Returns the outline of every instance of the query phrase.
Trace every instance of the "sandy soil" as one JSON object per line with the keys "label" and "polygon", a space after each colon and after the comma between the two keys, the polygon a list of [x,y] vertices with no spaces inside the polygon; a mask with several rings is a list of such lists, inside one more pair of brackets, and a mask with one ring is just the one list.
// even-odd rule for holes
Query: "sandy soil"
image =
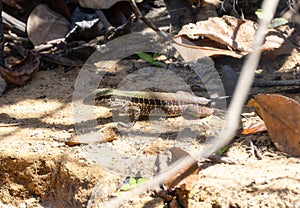
{"label": "sandy soil", "polygon": [[[151,177],[152,166],[156,156],[148,163],[136,162],[132,168],[124,173],[118,172],[114,174],[109,169],[111,163],[103,167],[86,149],[112,147],[122,154],[135,155],[156,155],[157,150],[166,152],[175,133],[169,132],[162,134],[144,135],[149,127],[149,121],[138,121],[133,130],[139,130],[138,132],[119,135],[115,141],[102,144],[94,144],[69,147],[64,143],[75,131],[72,104],[72,95],[76,78],[80,69],[75,69],[66,73],[59,67],[54,69],[39,71],[32,81],[23,87],[11,87],[0,99],[0,136],[1,140],[0,195],[1,207],[86,207],[89,201],[91,207],[115,194],[125,176],[135,176],[139,172],[144,177]],[[182,193],[178,192],[176,197],[187,207],[299,207],[300,183],[300,160],[280,152],[275,148],[267,133],[264,132],[246,136],[237,136],[225,155],[235,164],[204,162],[198,176],[188,194],[188,198],[182,199]],[[284,56],[272,65],[263,63],[260,66],[264,73],[258,77],[266,79],[270,78],[276,74],[282,76],[293,76],[299,62],[299,54],[295,52],[290,56]],[[163,207],[164,203],[162,199],[153,197],[148,193],[127,203],[123,207]],[[242,61],[228,58],[214,60],[217,66],[225,63],[234,65],[237,71]],[[246,124],[257,117],[251,109],[245,109],[242,121]],[[171,118],[166,120],[169,128],[174,128],[176,133],[176,123],[183,121],[178,118]],[[251,154],[250,147],[250,140],[259,149],[261,159]],[[128,62],[140,64],[141,60],[125,60],[125,64],[120,64],[119,68],[129,70]],[[112,122],[100,117],[97,128],[101,129]],[[279,88],[272,88],[264,89],[254,88],[252,92],[276,92]],[[206,130],[211,124],[206,120],[200,120]],[[116,157],[114,163],[125,164],[123,158]],[[107,109],[101,108],[100,113],[109,116]],[[105,157],[105,151],[95,154],[101,158]],[[92,194],[93,188],[97,183],[98,192]],[[196,137],[190,136],[196,141],[199,137],[200,131]],[[296,98],[300,94],[294,94],[290,96]],[[176,144],[184,146],[185,142]],[[184,138],[186,142],[190,138]],[[267,65],[269,69],[263,68]]]}
{"label": "sandy soil", "polygon": [[[205,145],[206,139],[216,135],[223,123],[218,116],[193,119],[181,117],[144,120],[138,120],[134,126],[126,127],[115,124],[129,118],[110,114],[109,109],[75,104],[82,101],[76,97],[76,81],[79,77],[80,67],[64,73],[63,67],[43,67],[24,88],[12,86],[0,97],[0,207],[18,207],[22,208],[51,207],[104,207],[103,202],[116,198],[124,180],[127,176],[151,179],[157,170],[165,168],[170,158],[169,147],[178,146],[188,151],[197,150]],[[160,207],[288,207],[300,208],[300,159],[288,155],[277,150],[266,131],[250,135],[237,135],[223,156],[232,163],[205,161],[199,161],[200,172],[189,181],[168,192],[169,197],[155,196],[151,190],[124,203],[123,207],[147,208]],[[132,83],[153,84],[156,76],[160,78],[156,88],[166,88],[172,92],[191,88],[196,95],[208,97],[208,93],[203,90],[203,82],[213,80],[208,75],[201,81],[186,63],[164,54],[159,59],[168,63],[167,69],[181,79],[172,79],[173,85],[168,86],[171,74],[165,74],[165,70],[154,70],[152,66],[136,56],[130,56],[109,70],[107,75],[100,82],[100,87],[119,87],[121,82],[123,87],[140,88]],[[266,55],[262,60],[256,72],[255,81],[300,79],[300,58],[299,51],[291,50],[291,54],[279,56],[274,60],[268,60]],[[250,94],[267,93],[277,93],[286,95],[300,102],[300,92],[289,93],[285,92],[298,86],[264,88],[253,87]],[[213,60],[217,71],[221,76],[221,66],[230,65],[235,73],[239,73],[244,60],[225,57],[220,57]],[[241,119],[242,125],[247,126],[259,119],[254,110],[245,107]],[[64,143],[76,134],[85,144],[70,147]],[[94,75],[83,81],[88,86],[100,74],[93,71]],[[10,52],[6,57],[6,63],[14,62],[16,58]],[[212,62],[202,60],[203,70],[208,70]],[[170,26],[163,20],[159,19],[154,23],[160,26]],[[114,141],[100,143],[96,141],[104,137]],[[259,154],[252,154],[251,143],[256,147]],[[171,16],[177,22],[177,15],[175,11]],[[162,10],[163,17],[169,18],[168,14]],[[141,69],[145,69],[142,75],[137,72]],[[122,82],[124,77],[128,78],[126,82]],[[170,198],[175,200],[166,202]]]}

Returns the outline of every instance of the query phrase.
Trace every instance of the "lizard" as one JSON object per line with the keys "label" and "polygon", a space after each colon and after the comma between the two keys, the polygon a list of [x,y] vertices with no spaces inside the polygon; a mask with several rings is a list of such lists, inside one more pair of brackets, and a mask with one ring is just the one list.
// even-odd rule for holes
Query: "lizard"
{"label": "lizard", "polygon": [[[203,97],[199,97],[186,92],[179,91],[175,93],[158,92],[142,91],[130,91],[117,89],[105,88],[101,88],[94,91],[86,97],[83,101],[84,104],[92,104],[93,102],[97,106],[107,107],[115,111],[126,113],[128,113],[133,116],[133,120],[135,121],[142,117],[146,117],[150,115],[157,116],[175,117],[183,115],[188,115],[193,117],[200,118],[206,117],[211,115],[224,116],[224,111],[214,108],[212,104],[211,100]],[[158,111],[151,111],[155,109],[160,109],[164,112]]]}

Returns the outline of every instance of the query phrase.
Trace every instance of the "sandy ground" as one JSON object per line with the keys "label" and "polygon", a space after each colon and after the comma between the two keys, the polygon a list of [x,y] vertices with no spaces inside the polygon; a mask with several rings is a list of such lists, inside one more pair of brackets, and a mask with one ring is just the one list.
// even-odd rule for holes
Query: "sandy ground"
{"label": "sandy ground", "polygon": [[[151,125],[157,126],[162,125],[162,120],[153,120],[150,126],[149,121],[138,121],[134,127],[116,136],[116,141],[100,144],[93,144],[70,147],[65,145],[64,141],[70,139],[72,134],[77,133],[74,124],[78,119],[73,119],[73,108],[72,101],[75,82],[80,68],[65,73],[61,67],[49,70],[39,71],[29,84],[23,87],[11,87],[0,99],[0,137],[1,141],[0,154],[1,163],[0,170],[0,197],[1,207],[86,207],[88,203],[92,207],[116,194],[118,188],[126,176],[135,176],[139,174],[146,178],[151,178],[153,174],[153,168],[157,155],[157,151],[163,152],[162,158],[167,158],[169,154],[167,149],[174,144],[183,147],[193,145],[208,134],[209,129],[215,122],[207,118],[194,121],[188,121],[187,125],[200,122],[203,127],[193,124],[190,130],[180,142],[173,139],[179,134],[183,118],[171,118],[164,120],[169,130],[160,134],[151,129]],[[186,199],[181,192],[173,193],[185,207],[300,207],[300,162],[299,158],[289,156],[277,150],[266,132],[245,136],[238,135],[225,154],[234,164],[203,162],[198,176],[189,190]],[[260,68],[262,73],[258,74],[259,79],[271,79],[275,76],[294,78],[299,76],[299,54],[295,51],[292,55],[282,57],[272,64],[262,62]],[[130,200],[124,207],[164,207],[164,201],[157,197],[152,197],[150,193],[146,193],[138,198]],[[98,113],[102,114],[93,128],[99,130],[113,123],[112,119],[103,118],[110,115],[106,108],[101,108]],[[140,61],[128,59],[118,66],[116,70],[124,69],[123,73],[132,73],[132,66],[143,66]],[[242,60],[227,58],[220,58],[215,60],[217,67],[223,64],[231,64],[238,73]],[[258,119],[252,109],[245,108],[242,120],[244,124],[251,123],[251,119]],[[266,92],[275,92],[284,88],[254,88],[251,93]],[[250,141],[259,149],[261,159],[250,153]],[[136,159],[127,164],[125,160],[131,157]],[[124,166],[132,164],[124,173]],[[295,100],[299,94],[290,94]],[[135,156],[146,157],[145,161]],[[97,184],[96,188],[92,195],[93,187]],[[116,157],[115,152],[123,156]]]}

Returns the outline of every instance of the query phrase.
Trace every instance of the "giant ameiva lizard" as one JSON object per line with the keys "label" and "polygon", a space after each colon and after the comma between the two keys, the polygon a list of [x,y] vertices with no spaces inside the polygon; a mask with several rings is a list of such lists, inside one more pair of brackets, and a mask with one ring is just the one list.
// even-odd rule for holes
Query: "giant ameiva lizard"
{"label": "giant ameiva lizard", "polygon": [[[131,91],[107,88],[102,88],[96,90],[86,97],[83,102],[85,104],[94,104],[97,106],[101,106],[109,108],[114,111],[130,114],[135,121],[142,117],[155,116],[159,116],[174,117],[183,115],[183,116],[187,115],[196,118],[201,118],[206,117],[211,115],[215,115],[223,117],[225,113],[221,110],[213,107],[211,100],[203,97],[199,97],[186,92],[181,92],[181,91],[174,93],[159,92],[141,91]],[[155,109],[159,109],[162,111],[152,111]]]}

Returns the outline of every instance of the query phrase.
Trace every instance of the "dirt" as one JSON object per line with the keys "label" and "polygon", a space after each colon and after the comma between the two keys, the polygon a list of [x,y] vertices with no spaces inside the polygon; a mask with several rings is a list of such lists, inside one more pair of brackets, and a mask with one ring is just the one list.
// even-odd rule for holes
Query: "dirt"
{"label": "dirt", "polygon": [[[102,207],[104,201],[117,198],[118,192],[127,176],[151,179],[157,170],[159,162],[162,169],[166,167],[170,158],[169,147],[178,146],[187,151],[199,149],[207,143],[206,139],[216,135],[222,122],[218,116],[194,119],[179,117],[137,121],[134,126],[127,127],[115,125],[121,119],[128,119],[110,113],[108,108],[97,108],[89,106],[76,106],[77,98],[74,94],[81,68],[76,68],[65,72],[63,67],[55,67],[41,69],[26,86],[21,87],[11,86],[0,98],[0,137],[1,141],[0,152],[0,207]],[[300,159],[281,152],[275,147],[267,132],[266,131],[248,135],[237,135],[223,156],[232,162],[199,161],[200,171],[193,180],[169,193],[171,197],[176,198],[181,207],[300,207]],[[178,84],[168,86],[168,75],[135,56],[130,56],[109,70],[110,74],[101,81],[100,87],[118,87],[124,77],[128,77],[127,84],[132,79],[147,86],[152,83],[151,77],[159,77],[158,87],[163,86],[170,91],[185,90],[186,86]],[[291,80],[300,78],[299,62],[300,58],[299,51],[292,49],[290,54],[281,56],[271,61],[263,58],[257,70],[255,81],[272,80]],[[194,93],[199,96],[209,96],[203,89],[203,80],[199,80],[187,63],[165,54],[158,59],[169,64],[167,69],[182,78],[183,82],[191,86]],[[167,201],[149,191],[124,203],[122,207],[166,207]],[[300,86],[281,87],[253,87],[250,94],[267,93],[277,93],[286,95],[300,102],[299,89],[295,94],[286,91]],[[226,57],[214,58],[214,64],[221,76],[221,66],[229,64],[238,75],[244,60]],[[243,126],[248,126],[260,119],[251,108],[244,107],[241,120]],[[86,143],[70,147],[64,143],[76,134]],[[96,140],[110,133],[110,142],[101,143]],[[206,59],[203,63],[206,69],[212,65]],[[145,69],[147,73],[138,76],[139,69]],[[253,154],[251,145],[257,148],[257,154]],[[138,84],[129,87],[138,88]],[[7,57],[7,61],[15,57]],[[87,85],[91,80],[86,80]],[[123,81],[122,86],[127,86]],[[146,74],[150,71],[155,73]]]}

